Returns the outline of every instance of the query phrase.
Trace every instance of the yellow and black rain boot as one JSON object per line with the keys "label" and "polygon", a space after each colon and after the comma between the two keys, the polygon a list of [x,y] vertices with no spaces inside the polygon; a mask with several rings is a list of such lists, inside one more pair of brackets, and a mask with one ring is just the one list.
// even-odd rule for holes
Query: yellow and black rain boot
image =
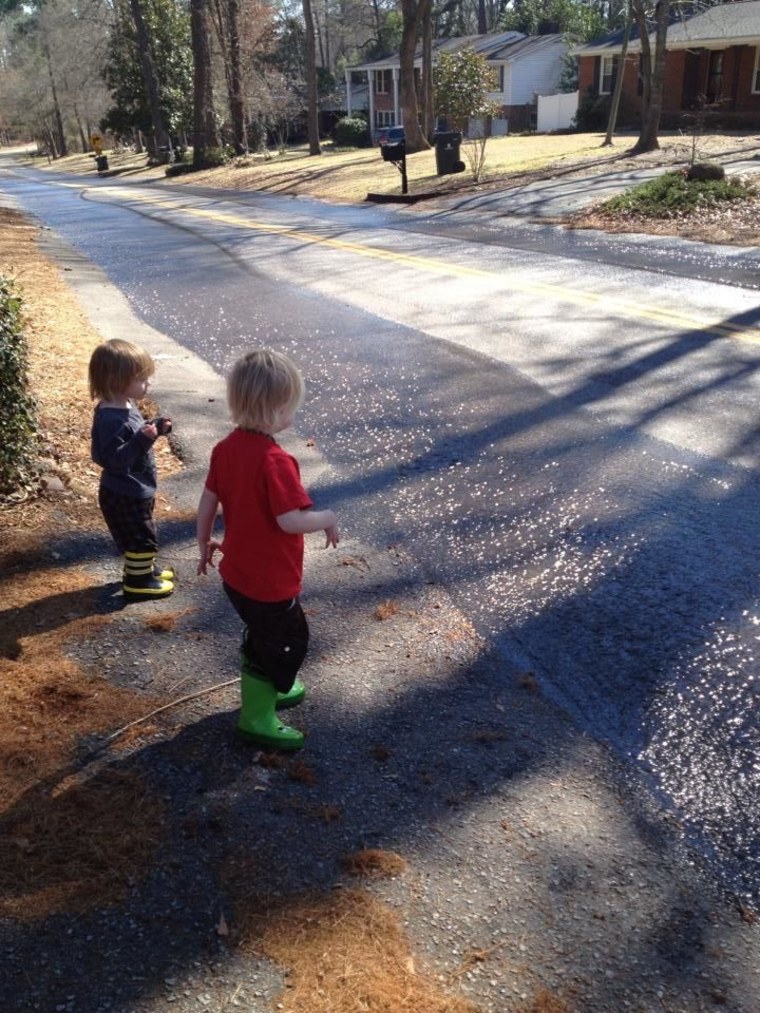
{"label": "yellow and black rain boot", "polygon": [[174,585],[172,581],[156,576],[154,572],[156,553],[148,551],[139,553],[133,552],[126,552],[123,580],[123,592],[125,597],[131,601],[166,598],[174,591]]}
{"label": "yellow and black rain boot", "polygon": [[[152,569],[153,576],[161,580],[174,582],[176,578],[176,573],[173,567],[162,567],[162,565],[156,561],[154,561]],[[125,561],[125,568],[126,566],[126,559]]]}
{"label": "yellow and black rain boot", "polygon": [[[291,688],[286,694],[278,691],[275,705],[277,710],[285,709],[297,706],[304,701],[306,693],[306,688],[304,684],[300,679],[296,678]],[[246,674],[261,677],[261,672],[257,667],[251,664],[244,648],[241,648],[240,653],[241,658],[242,672]]]}
{"label": "yellow and black rain boot", "polygon": [[293,751],[303,748],[305,738],[301,732],[280,722],[276,714],[277,691],[274,685],[266,679],[256,677],[243,670],[241,674],[241,710],[236,729],[240,735],[261,746],[285,751]]}

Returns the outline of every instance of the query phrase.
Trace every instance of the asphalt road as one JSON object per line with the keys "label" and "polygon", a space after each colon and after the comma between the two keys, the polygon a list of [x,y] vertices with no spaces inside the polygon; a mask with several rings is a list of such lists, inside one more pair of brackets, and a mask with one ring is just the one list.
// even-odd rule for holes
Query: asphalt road
{"label": "asphalt road", "polygon": [[[337,507],[345,525],[376,545],[403,544],[504,656],[535,672],[545,690],[583,728],[615,748],[681,820],[684,836],[711,858],[723,883],[755,904],[760,901],[756,651],[760,621],[757,564],[760,308],[756,290],[689,278],[671,243],[638,245],[636,265],[626,263],[622,243],[597,237],[594,255],[573,257],[559,239],[537,253],[525,242],[488,242],[489,223],[441,219],[409,218],[378,209],[332,209],[301,201],[242,199],[155,188],[81,182],[26,174],[0,176],[0,190],[32,212],[108,273],[146,322],[195,352],[220,373],[251,343],[273,344],[293,354],[305,371],[309,397],[297,425],[315,439],[330,468],[317,492],[319,502]],[[666,274],[668,256],[680,267]]]}

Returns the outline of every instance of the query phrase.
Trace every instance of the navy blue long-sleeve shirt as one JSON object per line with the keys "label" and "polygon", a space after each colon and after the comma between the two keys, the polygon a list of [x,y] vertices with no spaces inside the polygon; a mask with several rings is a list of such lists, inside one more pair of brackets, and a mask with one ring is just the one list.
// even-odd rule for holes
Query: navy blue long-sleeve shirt
{"label": "navy blue long-sleeve shirt", "polygon": [[126,408],[102,407],[98,405],[95,409],[92,428],[91,443],[91,459],[102,468],[100,485],[119,495],[142,499],[155,497],[157,486],[156,464],[152,448],[153,441],[141,433],[146,421],[134,406]]}

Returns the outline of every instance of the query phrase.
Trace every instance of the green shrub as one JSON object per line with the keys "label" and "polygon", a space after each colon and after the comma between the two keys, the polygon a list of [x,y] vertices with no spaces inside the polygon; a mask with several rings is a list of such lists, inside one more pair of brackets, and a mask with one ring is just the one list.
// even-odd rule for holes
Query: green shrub
{"label": "green shrub", "polygon": [[32,485],[37,442],[36,405],[28,390],[27,377],[27,347],[21,324],[21,298],[15,293],[11,280],[0,274],[0,495],[7,495]]}
{"label": "green shrub", "polygon": [[176,162],[166,167],[164,176],[171,177],[177,176],[195,171],[198,171],[198,167],[194,166],[191,162]]}
{"label": "green shrub", "polygon": [[336,122],[333,131],[333,142],[338,147],[368,147],[371,143],[367,122],[362,117],[344,117]]}
{"label": "green shrub", "polygon": [[717,180],[688,180],[684,172],[670,172],[639,185],[609,200],[602,205],[602,210],[617,213],[630,213],[646,217],[667,218],[693,211],[698,208],[713,207],[727,201],[746,200],[756,195],[757,191],[741,182],[729,179]]}
{"label": "green shrub", "polygon": [[593,89],[589,86],[580,98],[574,121],[576,129],[581,132],[597,132],[606,130],[609,118],[610,102],[610,96],[600,95],[595,95]]}
{"label": "green shrub", "polygon": [[234,158],[235,153],[232,145],[225,145],[221,147],[210,147],[206,149],[202,161],[203,168],[215,168],[226,164]]}

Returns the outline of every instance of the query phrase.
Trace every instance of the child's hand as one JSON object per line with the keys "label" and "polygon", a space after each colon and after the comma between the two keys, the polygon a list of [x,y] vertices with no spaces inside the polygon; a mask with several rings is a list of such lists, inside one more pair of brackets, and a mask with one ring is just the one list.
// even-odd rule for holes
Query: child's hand
{"label": "child's hand", "polygon": [[331,547],[336,547],[340,540],[339,533],[336,525],[326,527],[324,530],[326,538],[325,548]]}
{"label": "child's hand", "polygon": [[153,422],[148,422],[140,430],[141,434],[152,441],[156,440],[159,434],[156,424]]}
{"label": "child's hand", "polygon": [[221,551],[221,543],[215,540],[211,540],[206,543],[204,551],[198,563],[197,570],[197,575],[206,575],[208,566],[215,568],[213,558],[216,551]]}

